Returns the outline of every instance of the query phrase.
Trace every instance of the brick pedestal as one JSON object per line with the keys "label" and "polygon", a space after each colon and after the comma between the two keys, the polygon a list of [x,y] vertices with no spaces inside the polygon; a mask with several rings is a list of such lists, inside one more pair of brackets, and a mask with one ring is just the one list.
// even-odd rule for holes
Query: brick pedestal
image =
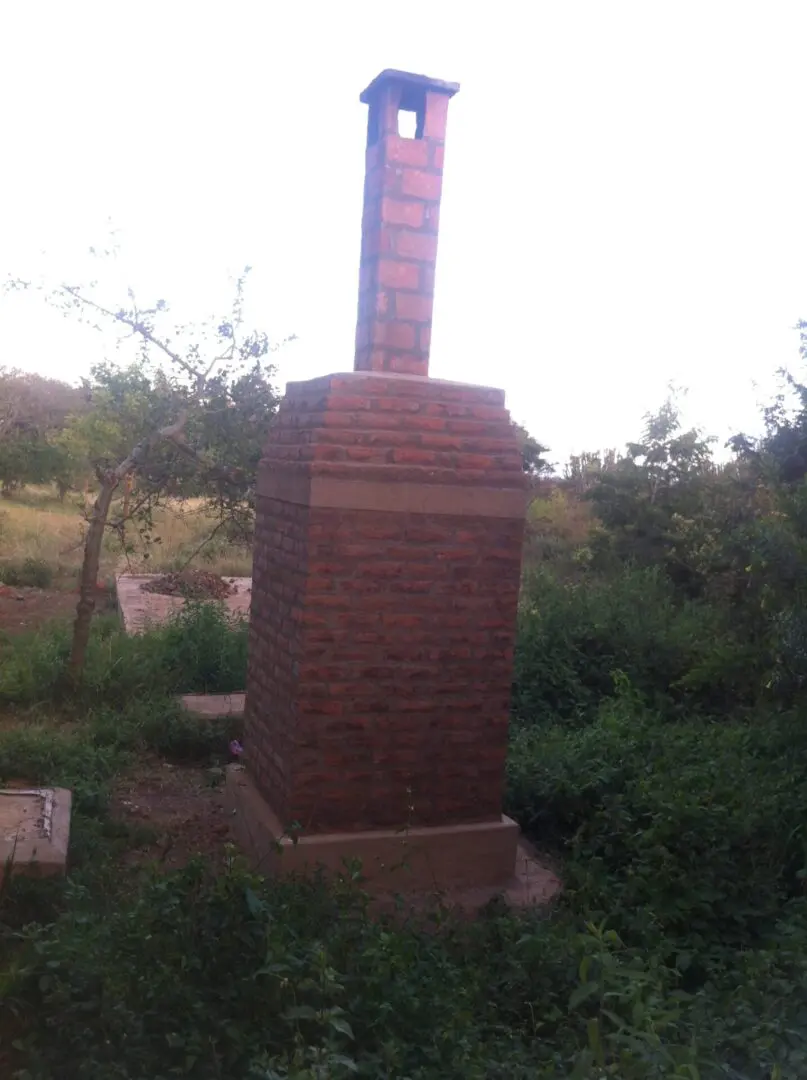
{"label": "brick pedestal", "polygon": [[487,855],[475,873],[480,882],[514,864],[517,829],[500,816],[525,500],[521,453],[500,391],[404,375],[356,371],[290,385],[265,450],[259,476],[245,726],[246,780],[254,790],[246,799],[262,798],[267,806],[265,833],[296,827],[308,845],[321,836],[320,852],[334,852],[333,833],[354,837],[344,853],[361,857],[360,835],[410,829],[448,867],[443,831],[453,829],[457,842]]}

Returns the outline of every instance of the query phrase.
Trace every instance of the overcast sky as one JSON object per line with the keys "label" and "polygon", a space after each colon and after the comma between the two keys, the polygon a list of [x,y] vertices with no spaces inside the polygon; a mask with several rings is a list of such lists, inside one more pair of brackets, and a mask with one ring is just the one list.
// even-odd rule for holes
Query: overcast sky
{"label": "overcast sky", "polygon": [[[689,418],[721,437],[757,425],[757,402],[768,395],[776,367],[799,364],[796,319],[807,314],[806,3],[621,1],[464,3],[459,0],[241,2],[46,2],[0,7],[0,96],[4,134],[0,206],[0,273],[28,273],[43,249],[47,270],[80,281],[88,272],[84,251],[103,240],[108,217],[121,232],[116,283],[133,283],[142,299],[166,297],[185,318],[227,308],[229,274],[251,263],[250,316],[273,336],[300,335],[279,361],[281,381],[352,368],[366,115],[357,95],[380,69],[394,66],[462,83],[449,112],[431,375],[505,387],[513,414],[562,459],[571,451],[622,444],[638,434],[643,413],[659,402],[670,379],[689,388]],[[1,362],[75,380],[104,352],[105,342],[28,300],[0,301]]]}

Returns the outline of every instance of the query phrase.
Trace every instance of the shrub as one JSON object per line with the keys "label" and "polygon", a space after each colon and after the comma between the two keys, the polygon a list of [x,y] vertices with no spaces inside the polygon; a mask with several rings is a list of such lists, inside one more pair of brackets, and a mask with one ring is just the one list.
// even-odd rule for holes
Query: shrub
{"label": "shrub", "polygon": [[533,572],[525,583],[519,617],[519,629],[515,657],[513,710],[516,716],[533,722],[559,719],[570,721],[591,717],[603,697],[613,694],[615,672],[624,671],[633,685],[660,707],[667,709],[687,697],[679,683],[724,637],[723,627],[714,611],[694,602],[677,603],[671,584],[655,569],[624,569],[611,579],[587,578],[577,583],[563,583],[547,570]]}
{"label": "shrub", "polygon": [[606,1066],[625,1080],[672,1075],[680,1062],[696,1060],[696,1050],[680,1043],[675,1025],[661,1020],[676,973],[627,950],[616,935],[593,928],[582,934],[540,918],[518,918],[494,912],[476,923],[371,918],[364,895],[350,882],[326,889],[321,882],[264,882],[235,864],[215,879],[196,863],[180,873],[147,878],[99,910],[88,910],[78,890],[68,911],[52,925],[26,930],[24,954],[17,961],[13,989],[27,1026],[26,1055],[30,1077],[93,1080],[110,1077],[281,1078],[411,1077],[415,1080],[557,1080],[572,1075],[593,1080]]}
{"label": "shrub", "polygon": [[28,587],[46,589],[52,585],[54,574],[52,568],[43,560],[27,556],[21,563],[13,562],[8,562],[0,566],[0,582],[6,585],[14,587]]}
{"label": "shrub", "polygon": [[582,730],[520,726],[515,730],[508,768],[507,808],[536,840],[562,847],[569,861],[564,875],[588,911],[608,916],[617,928],[649,943],[661,937],[700,950],[745,944],[776,922],[786,901],[802,892],[799,875],[805,868],[803,822],[807,816],[807,717],[798,713],[722,721],[695,720],[666,724],[623,682],[615,698],[604,701],[594,722]]}

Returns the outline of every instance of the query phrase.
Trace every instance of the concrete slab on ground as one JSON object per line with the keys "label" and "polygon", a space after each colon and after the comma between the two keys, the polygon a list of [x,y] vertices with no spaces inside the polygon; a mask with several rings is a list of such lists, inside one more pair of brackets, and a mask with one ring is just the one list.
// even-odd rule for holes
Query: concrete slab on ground
{"label": "concrete slab on ground", "polygon": [[[182,609],[188,601],[182,597],[165,595],[144,591],[141,586],[157,579],[160,575],[153,574],[141,575],[121,574],[116,580],[118,607],[126,632],[132,634],[141,633],[149,627],[163,624],[173,615]],[[223,579],[236,586],[236,592],[223,600],[230,614],[248,616],[251,600],[252,579],[248,577],[227,577]]]}
{"label": "concrete slab on ground", "polygon": [[0,885],[7,872],[48,876],[65,873],[70,830],[71,794],[69,790],[57,788],[2,788],[0,792]]}
{"label": "concrete slab on ground", "polygon": [[184,709],[193,716],[202,719],[215,719],[225,717],[231,717],[238,718],[243,717],[245,705],[245,693],[233,693],[229,694],[188,694],[180,696],[180,701]]}

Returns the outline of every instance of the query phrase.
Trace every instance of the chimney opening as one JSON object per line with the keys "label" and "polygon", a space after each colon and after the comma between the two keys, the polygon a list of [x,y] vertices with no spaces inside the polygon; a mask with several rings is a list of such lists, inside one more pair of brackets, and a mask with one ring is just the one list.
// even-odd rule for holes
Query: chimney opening
{"label": "chimney opening", "polygon": [[417,109],[418,110],[400,108],[398,112],[397,121],[397,130],[400,137],[408,139],[421,139],[423,136],[424,124],[424,114],[423,110]]}

